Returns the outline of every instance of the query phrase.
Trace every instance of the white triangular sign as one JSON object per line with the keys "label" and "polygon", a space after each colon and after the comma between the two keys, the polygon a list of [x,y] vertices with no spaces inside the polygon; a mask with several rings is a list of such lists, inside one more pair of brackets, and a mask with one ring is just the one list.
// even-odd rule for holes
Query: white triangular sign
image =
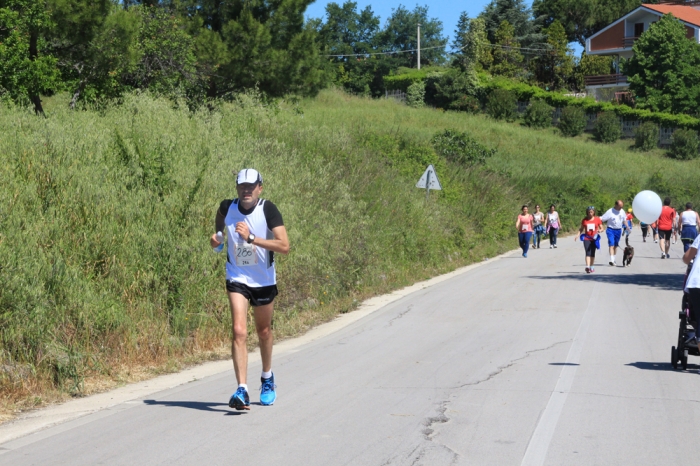
{"label": "white triangular sign", "polygon": [[442,189],[433,165],[429,165],[424,173],[419,180],[416,186],[418,188],[428,188],[432,190],[440,190]]}

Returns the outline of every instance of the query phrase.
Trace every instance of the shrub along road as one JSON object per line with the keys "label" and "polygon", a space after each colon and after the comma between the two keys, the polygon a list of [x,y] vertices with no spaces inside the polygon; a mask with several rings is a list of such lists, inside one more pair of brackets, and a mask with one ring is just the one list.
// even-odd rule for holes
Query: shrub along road
{"label": "shrub along road", "polygon": [[[670,369],[670,348],[676,339],[683,267],[679,258],[683,247],[674,244],[672,260],[660,260],[656,243],[641,243],[638,228],[634,233],[635,258],[631,268],[599,266],[593,276],[583,273],[583,248],[570,237],[560,239],[560,248],[531,251],[527,260],[514,253],[407,296],[338,331],[278,357],[273,364],[280,390],[277,404],[271,408],[254,404],[250,412],[238,413],[225,405],[234,386],[232,370],[0,445],[0,464],[231,464],[366,464],[667,464],[682,461],[687,455],[687,434],[699,430],[698,358],[690,358],[690,373]],[[251,381],[260,369],[258,363],[250,369]]]}

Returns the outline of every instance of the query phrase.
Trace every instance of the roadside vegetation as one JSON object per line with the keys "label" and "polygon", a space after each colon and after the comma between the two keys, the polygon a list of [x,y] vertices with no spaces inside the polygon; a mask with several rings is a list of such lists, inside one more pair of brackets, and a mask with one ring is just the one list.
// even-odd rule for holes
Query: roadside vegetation
{"label": "roadside vegetation", "polygon": [[[47,118],[37,118],[27,109],[0,109],[0,283],[0,391],[4,415],[71,395],[78,396],[210,358],[227,357],[230,340],[230,316],[223,289],[225,256],[213,254],[208,244],[219,200],[235,196],[232,172],[249,165],[260,169],[266,180],[264,196],[279,204],[289,231],[293,253],[278,258],[280,295],[273,328],[278,339],[294,335],[355,307],[360,300],[512,249],[514,216],[522,203],[557,204],[567,229],[574,226],[588,203],[603,209],[619,196],[628,201],[641,188],[672,195],[675,202],[700,201],[696,180],[700,170],[697,161],[669,160],[659,148],[644,153],[630,150],[631,140],[602,145],[585,135],[563,139],[554,128],[535,130],[519,122],[498,122],[484,115],[411,108],[393,101],[354,97],[330,89],[312,100],[266,102],[255,94],[245,94],[214,109],[195,113],[147,95],[129,95],[121,106],[74,112],[49,100],[46,105]],[[425,201],[425,192],[414,185],[428,164],[434,164],[444,189]]]}

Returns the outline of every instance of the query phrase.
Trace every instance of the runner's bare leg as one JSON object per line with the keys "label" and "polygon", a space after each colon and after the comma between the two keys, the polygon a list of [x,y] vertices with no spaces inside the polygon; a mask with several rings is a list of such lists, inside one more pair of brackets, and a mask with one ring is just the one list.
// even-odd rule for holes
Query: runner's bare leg
{"label": "runner's bare leg", "polygon": [[235,374],[238,384],[247,384],[247,365],[248,361],[247,340],[247,315],[249,304],[248,300],[244,296],[239,293],[228,293],[229,301],[231,310],[233,327],[232,344],[232,356]]}
{"label": "runner's bare leg", "polygon": [[268,373],[271,369],[271,365],[273,345],[273,334],[271,328],[271,323],[272,321],[274,302],[266,305],[255,307],[254,312],[255,323],[259,341],[262,364],[262,370]]}

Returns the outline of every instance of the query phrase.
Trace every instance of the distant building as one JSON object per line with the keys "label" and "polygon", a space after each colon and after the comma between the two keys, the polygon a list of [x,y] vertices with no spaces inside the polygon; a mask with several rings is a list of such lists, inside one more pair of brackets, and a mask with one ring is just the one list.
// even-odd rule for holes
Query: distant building
{"label": "distant building", "polygon": [[685,25],[687,36],[695,41],[700,43],[700,0],[685,1],[680,0],[659,4],[644,4],[625,15],[593,35],[586,40],[586,53],[590,55],[605,55],[614,57],[614,66],[617,72],[613,74],[585,77],[586,91],[598,99],[608,100],[616,95],[627,94],[628,85],[626,76],[620,73],[620,58],[628,59],[632,57],[634,53],[632,49],[634,43],[653,23],[657,21],[665,14],[670,13]]}

